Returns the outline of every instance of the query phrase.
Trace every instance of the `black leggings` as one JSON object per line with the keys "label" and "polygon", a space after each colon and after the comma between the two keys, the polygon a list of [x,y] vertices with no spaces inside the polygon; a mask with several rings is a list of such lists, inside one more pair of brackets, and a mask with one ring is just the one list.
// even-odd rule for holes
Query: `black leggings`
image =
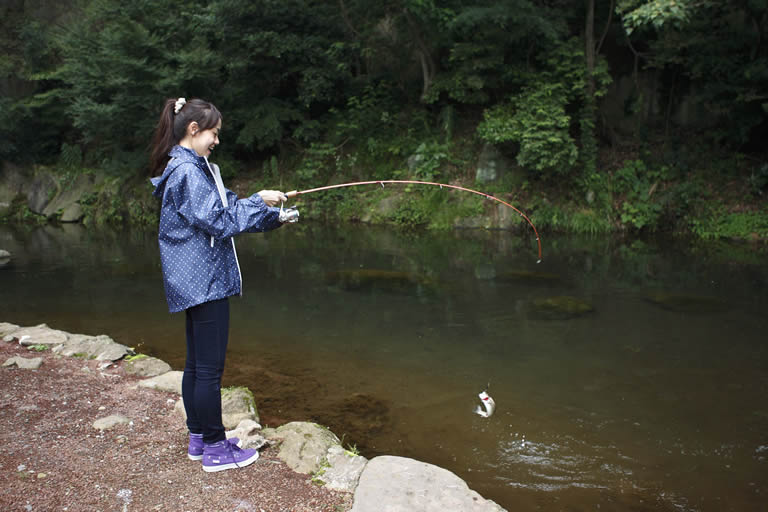
{"label": "black leggings", "polygon": [[221,399],[221,384],[224,368],[229,326],[229,304],[226,298],[197,305],[186,310],[187,357],[182,382],[182,397],[187,416],[187,426],[191,433],[202,433],[204,443],[213,443],[226,439],[225,430],[222,422]]}

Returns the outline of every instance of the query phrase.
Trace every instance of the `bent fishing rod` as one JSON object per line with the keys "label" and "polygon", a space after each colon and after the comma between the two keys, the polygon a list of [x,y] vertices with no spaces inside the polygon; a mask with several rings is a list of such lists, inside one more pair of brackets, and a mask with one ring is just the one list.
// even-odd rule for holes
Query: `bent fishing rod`
{"label": "bent fishing rod", "polygon": [[311,193],[340,188],[368,185],[381,185],[383,189],[385,184],[411,184],[433,186],[438,186],[442,189],[445,187],[475,194],[497,202],[515,211],[530,225],[534,232],[538,248],[538,258],[537,263],[541,263],[542,254],[541,241],[537,229],[529,218],[521,211],[512,205],[498,198],[483,192],[459,186],[434,182],[419,181],[413,180],[374,180],[372,181],[366,181],[345,183],[320,187],[298,191],[294,190],[286,193],[286,197],[292,198]]}

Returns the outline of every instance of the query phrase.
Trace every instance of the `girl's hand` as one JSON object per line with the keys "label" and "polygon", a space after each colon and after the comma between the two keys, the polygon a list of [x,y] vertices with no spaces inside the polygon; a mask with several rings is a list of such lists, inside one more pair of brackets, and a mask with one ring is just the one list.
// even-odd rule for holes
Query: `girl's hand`
{"label": "girl's hand", "polygon": [[288,201],[284,193],[280,191],[270,190],[262,190],[257,193],[268,206],[275,206],[282,202]]}

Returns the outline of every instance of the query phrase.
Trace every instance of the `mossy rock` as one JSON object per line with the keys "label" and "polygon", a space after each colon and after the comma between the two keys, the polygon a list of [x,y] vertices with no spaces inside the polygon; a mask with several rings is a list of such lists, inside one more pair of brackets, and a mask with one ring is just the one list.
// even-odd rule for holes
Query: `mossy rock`
{"label": "mossy rock", "polygon": [[588,302],[578,298],[570,296],[554,296],[534,300],[533,303],[534,312],[537,316],[560,319],[576,317],[590,313],[594,311],[594,307]]}
{"label": "mossy rock", "polygon": [[243,419],[250,419],[259,423],[259,419],[255,399],[253,394],[247,387],[241,386],[221,388],[222,419],[225,427],[231,429],[236,427]]}
{"label": "mossy rock", "polygon": [[684,294],[669,292],[655,292],[645,296],[645,300],[661,308],[669,311],[698,314],[705,314],[719,312],[726,310],[727,306],[725,302],[715,297],[689,294]]}

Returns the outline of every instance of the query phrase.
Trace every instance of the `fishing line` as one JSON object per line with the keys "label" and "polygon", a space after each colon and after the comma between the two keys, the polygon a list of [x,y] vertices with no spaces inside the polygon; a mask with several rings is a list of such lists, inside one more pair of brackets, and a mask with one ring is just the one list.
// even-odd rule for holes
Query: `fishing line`
{"label": "fishing line", "polygon": [[299,191],[295,190],[286,193],[287,198],[291,198],[315,192],[348,187],[379,184],[383,188],[385,184],[412,184],[434,186],[439,186],[441,189],[445,187],[475,194],[497,202],[517,212],[531,227],[534,231],[538,248],[538,258],[537,263],[541,263],[542,251],[540,239],[537,229],[528,217],[521,211],[512,205],[498,198],[483,192],[459,186],[434,182],[419,181],[413,180],[376,180],[372,181],[353,182],[326,186]]}

